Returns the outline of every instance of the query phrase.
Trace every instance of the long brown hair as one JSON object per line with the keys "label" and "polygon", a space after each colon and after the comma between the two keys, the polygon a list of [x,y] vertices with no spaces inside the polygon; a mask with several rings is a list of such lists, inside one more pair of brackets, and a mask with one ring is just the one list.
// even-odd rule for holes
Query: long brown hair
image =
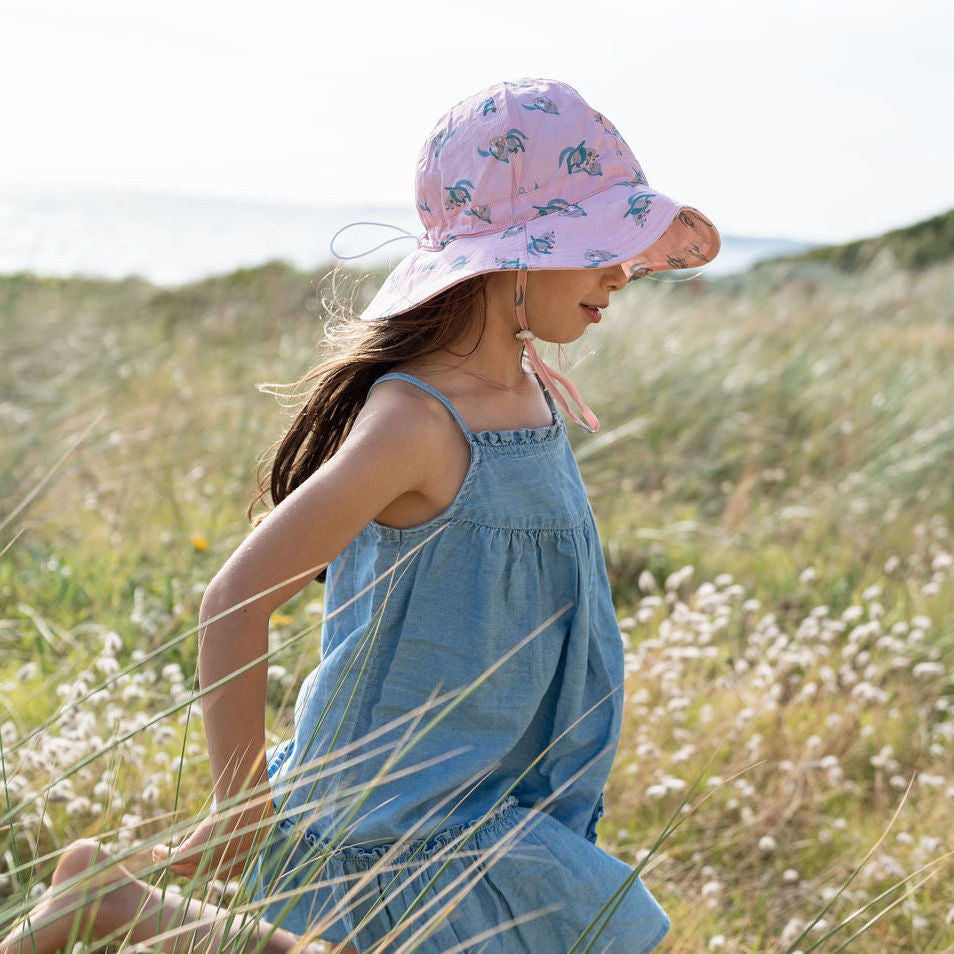
{"label": "long brown hair", "polygon": [[457,343],[477,320],[479,335],[483,334],[486,318],[485,275],[479,275],[463,280],[430,300],[404,313],[384,320],[362,321],[350,316],[334,324],[329,334],[333,354],[291,386],[295,394],[308,396],[285,436],[273,446],[274,455],[267,454],[259,467],[259,487],[248,508],[250,518],[257,503],[270,495],[273,506],[289,495],[338,450],[349,432],[375,380],[395,366]]}

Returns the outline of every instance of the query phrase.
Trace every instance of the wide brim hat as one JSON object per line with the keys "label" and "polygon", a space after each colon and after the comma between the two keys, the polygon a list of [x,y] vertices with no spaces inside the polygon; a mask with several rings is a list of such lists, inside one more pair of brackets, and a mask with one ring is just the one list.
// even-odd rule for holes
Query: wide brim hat
{"label": "wide brim hat", "polygon": [[622,265],[630,280],[661,271],[701,266],[712,260],[720,248],[720,235],[710,220],[696,209],[651,188],[631,149],[606,117],[589,106],[573,88],[558,81],[536,79],[495,85],[455,105],[439,122],[423,146],[417,165],[416,202],[424,230],[417,247],[394,268],[361,316],[365,319],[381,319],[407,311],[472,275],[505,270],[574,269]]}

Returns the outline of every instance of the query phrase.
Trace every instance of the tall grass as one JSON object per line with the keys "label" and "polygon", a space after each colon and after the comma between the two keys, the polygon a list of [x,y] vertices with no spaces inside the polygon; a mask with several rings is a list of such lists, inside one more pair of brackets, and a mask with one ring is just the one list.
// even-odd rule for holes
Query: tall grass
{"label": "tall grass", "polygon": [[[948,859],[954,790],[954,627],[952,621],[954,473],[953,272],[943,264],[912,272],[883,263],[849,275],[826,263],[782,263],[716,282],[641,282],[629,288],[573,356],[582,390],[605,424],[599,436],[575,438],[601,530],[627,648],[626,719],[600,838],[635,865],[673,916],[672,951],[807,951],[843,920],[862,911],[818,949],[833,952],[863,923],[879,918],[848,947],[856,952],[945,951],[954,945]],[[296,379],[313,361],[327,283],[274,264],[168,292],[140,283],[1,278],[0,517],[13,514],[0,541],[0,730],[5,818],[0,827],[0,928],[46,880],[58,852],[77,836],[100,835],[119,853],[133,853],[181,828],[207,807],[209,786],[200,725],[192,712],[195,618],[204,584],[243,535],[256,458],[286,423],[254,382]],[[316,658],[322,591],[311,585],[272,619],[269,690],[273,742],[284,736],[296,687]],[[241,888],[211,879],[189,889],[242,906]]]}

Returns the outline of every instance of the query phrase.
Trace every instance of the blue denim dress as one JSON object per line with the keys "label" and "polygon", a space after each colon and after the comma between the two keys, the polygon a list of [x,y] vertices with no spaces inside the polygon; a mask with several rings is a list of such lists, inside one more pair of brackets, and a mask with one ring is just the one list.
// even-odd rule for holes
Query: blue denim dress
{"label": "blue denim dress", "polygon": [[289,930],[354,945],[358,950],[529,954],[601,951],[643,954],[656,946],[668,930],[668,918],[633,871],[595,845],[604,785],[617,747],[622,710],[622,648],[594,518],[560,417],[547,394],[555,422],[544,428],[472,433],[449,401],[427,383],[394,372],[378,380],[403,380],[434,396],[456,419],[471,445],[471,463],[457,496],[442,515],[404,531],[371,522],[328,568],[321,664],[305,679],[296,704],[293,736],[270,755],[269,770],[280,820],[260,857],[254,878],[268,918]]}

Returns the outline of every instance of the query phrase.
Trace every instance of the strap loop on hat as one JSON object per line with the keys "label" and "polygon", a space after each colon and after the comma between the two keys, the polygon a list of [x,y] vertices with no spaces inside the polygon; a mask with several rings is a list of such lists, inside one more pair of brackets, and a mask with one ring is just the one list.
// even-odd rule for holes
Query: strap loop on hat
{"label": "strap loop on hat", "polygon": [[[528,327],[525,309],[527,274],[525,270],[518,270],[515,297],[515,310],[521,330],[516,333],[515,337],[523,341],[525,353],[532,368],[559,405],[574,421],[591,434],[599,430],[599,422],[595,414],[586,404],[577,388],[566,377],[549,367],[540,357],[533,343],[535,337]],[[557,381],[565,389],[582,414],[582,418],[575,413],[563,393],[557,386]]]}
{"label": "strap loop on hat", "polygon": [[[336,232],[329,243],[329,250],[334,257],[340,260],[353,260],[367,256],[389,244],[406,239],[418,240],[418,236],[401,227],[388,223],[365,221],[358,221],[346,224]],[[401,232],[401,235],[395,236],[382,242],[370,249],[353,255],[347,255],[341,254],[334,249],[335,242],[341,234],[350,229],[362,226],[370,226],[391,229]]]}

